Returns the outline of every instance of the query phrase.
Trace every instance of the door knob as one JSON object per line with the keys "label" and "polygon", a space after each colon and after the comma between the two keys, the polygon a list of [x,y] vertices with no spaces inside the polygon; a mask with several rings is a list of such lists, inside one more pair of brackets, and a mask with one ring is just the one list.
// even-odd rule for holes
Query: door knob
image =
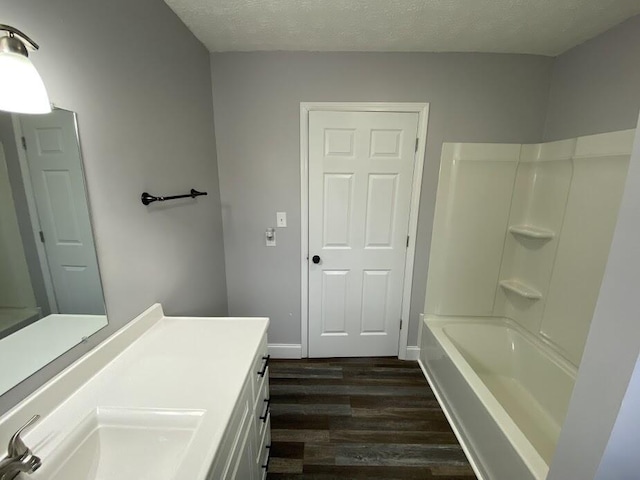
{"label": "door knob", "polygon": [[321,260],[320,256],[316,255],[315,254],[312,258],[313,263],[315,264],[319,264]]}

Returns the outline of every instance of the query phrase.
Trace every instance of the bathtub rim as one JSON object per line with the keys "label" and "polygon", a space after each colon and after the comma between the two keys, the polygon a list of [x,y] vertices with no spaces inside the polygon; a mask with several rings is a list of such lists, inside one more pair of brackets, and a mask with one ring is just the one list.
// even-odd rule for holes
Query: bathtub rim
{"label": "bathtub rim", "polygon": [[[508,440],[525,465],[536,479],[545,480],[549,470],[549,466],[496,398],[491,392],[452,341],[444,330],[445,326],[453,324],[473,324],[490,325],[514,330],[525,340],[540,350],[542,354],[575,380],[578,368],[545,342],[536,337],[511,319],[502,317],[473,317],[441,316],[425,313],[421,328],[426,326],[455,367],[465,380],[472,391],[502,433]],[[465,435],[456,428],[457,422],[452,421],[450,413],[443,407],[446,416],[463,448],[478,478],[484,478],[466,442]],[[421,361],[420,365],[439,402],[443,405],[438,387]]]}

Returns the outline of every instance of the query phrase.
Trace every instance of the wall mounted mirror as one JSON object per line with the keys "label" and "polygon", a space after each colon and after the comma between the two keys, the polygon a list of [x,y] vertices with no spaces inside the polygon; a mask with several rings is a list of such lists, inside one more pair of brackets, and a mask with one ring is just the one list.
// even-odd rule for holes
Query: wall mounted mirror
{"label": "wall mounted mirror", "polygon": [[89,336],[107,325],[107,319],[84,177],[76,113],[56,107],[49,115],[28,115],[0,112],[0,364],[5,366],[0,374],[0,394],[4,393]]}

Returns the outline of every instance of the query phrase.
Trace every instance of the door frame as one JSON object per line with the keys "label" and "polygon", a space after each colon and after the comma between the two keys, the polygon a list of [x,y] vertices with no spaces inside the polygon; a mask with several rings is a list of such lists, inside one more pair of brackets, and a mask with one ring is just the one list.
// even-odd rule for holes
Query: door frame
{"label": "door frame", "polygon": [[429,108],[429,103],[351,102],[300,102],[300,141],[301,215],[301,351],[303,359],[308,357],[308,331],[309,313],[308,309],[309,267],[308,261],[309,249],[309,194],[308,190],[309,176],[309,112],[314,111],[340,111],[418,113],[418,146],[415,158],[409,221],[409,241],[405,261],[401,319],[402,327],[400,331],[398,357],[402,359],[410,359],[407,350],[409,319],[414,266],[418,216],[425,156]]}

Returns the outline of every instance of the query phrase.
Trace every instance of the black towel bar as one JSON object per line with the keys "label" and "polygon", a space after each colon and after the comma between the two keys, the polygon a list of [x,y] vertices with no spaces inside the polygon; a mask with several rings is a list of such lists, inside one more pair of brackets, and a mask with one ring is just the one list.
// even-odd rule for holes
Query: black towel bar
{"label": "black towel bar", "polygon": [[153,196],[147,192],[143,192],[141,196],[141,201],[144,205],[148,205],[159,200],[160,202],[164,201],[183,198],[194,198],[200,196],[207,195],[207,192],[200,192],[192,188],[189,194],[169,196]]}

